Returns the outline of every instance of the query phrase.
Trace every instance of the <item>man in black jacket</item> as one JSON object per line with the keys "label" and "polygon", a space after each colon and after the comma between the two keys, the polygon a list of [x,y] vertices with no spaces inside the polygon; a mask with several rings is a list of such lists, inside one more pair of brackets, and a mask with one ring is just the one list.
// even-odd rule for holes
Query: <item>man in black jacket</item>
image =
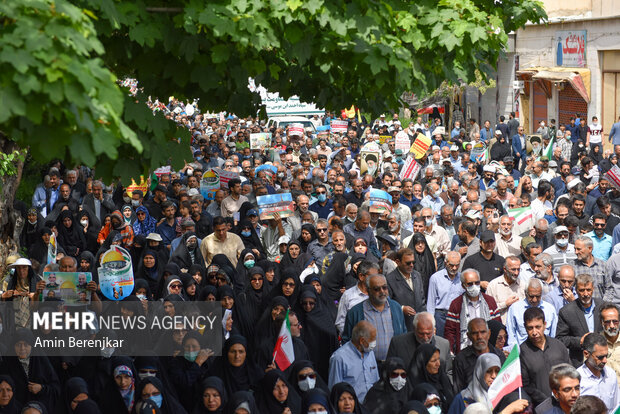
{"label": "man in black jacket", "polygon": [[599,310],[603,304],[603,301],[592,297],[594,289],[592,276],[585,274],[579,274],[576,278],[576,290],[578,299],[566,305],[559,310],[556,338],[564,344],[569,350],[571,362],[575,367],[579,367],[583,362],[582,343],[586,335],[592,332],[600,332],[602,329]]}
{"label": "man in black jacket", "polygon": [[409,332],[413,331],[413,318],[417,312],[426,311],[426,293],[424,290],[422,277],[419,272],[413,270],[415,261],[414,253],[411,249],[403,248],[397,252],[396,261],[397,269],[386,275],[390,298],[401,304],[405,320],[406,327]]}

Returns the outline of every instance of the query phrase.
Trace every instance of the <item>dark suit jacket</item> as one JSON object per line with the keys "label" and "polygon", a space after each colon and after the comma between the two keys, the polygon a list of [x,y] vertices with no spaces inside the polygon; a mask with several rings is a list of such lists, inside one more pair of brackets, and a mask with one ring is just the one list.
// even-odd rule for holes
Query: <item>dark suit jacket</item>
{"label": "dark suit jacket", "polygon": [[106,215],[112,213],[116,208],[114,204],[111,199],[104,197],[102,203],[101,201],[100,215],[96,216],[95,211],[95,206],[94,197],[92,193],[86,195],[83,200],[82,206],[91,214],[91,217],[97,217],[100,223],[103,225]]}
{"label": "dark suit jacket", "polygon": [[[410,306],[417,312],[415,313],[426,311],[426,295],[424,289],[422,277],[418,272],[414,270],[411,275],[413,283],[413,291],[397,268],[386,276],[390,298],[396,301],[403,306]],[[413,331],[413,316],[405,316],[405,323],[408,331]]]}
{"label": "dark suit jacket", "polygon": [[[407,333],[393,337],[388,348],[387,358],[394,357],[400,357],[408,368],[413,357],[415,350],[419,345],[414,332],[407,332]],[[440,356],[441,364],[446,367],[446,371],[451,375],[452,369],[452,357],[450,351],[450,346],[448,341],[442,337],[435,335],[431,341],[432,344],[440,350]]]}
{"label": "dark suit jacket", "polygon": [[[583,364],[583,354],[581,346],[581,337],[585,334],[589,332],[582,305],[578,299],[566,305],[559,310],[558,317],[558,324],[556,330],[556,338],[564,344],[569,350],[569,354],[572,364],[577,367]],[[594,332],[602,332],[602,326],[598,310],[604,303],[602,300],[594,299],[595,307],[593,311],[594,321]]]}
{"label": "dark suit jacket", "polygon": [[[514,157],[523,158],[526,156],[524,147],[523,149],[522,147],[519,135],[517,134],[512,137],[512,145],[513,155]],[[521,155],[517,156],[517,154],[518,153]],[[515,168],[517,167],[515,164]]]}

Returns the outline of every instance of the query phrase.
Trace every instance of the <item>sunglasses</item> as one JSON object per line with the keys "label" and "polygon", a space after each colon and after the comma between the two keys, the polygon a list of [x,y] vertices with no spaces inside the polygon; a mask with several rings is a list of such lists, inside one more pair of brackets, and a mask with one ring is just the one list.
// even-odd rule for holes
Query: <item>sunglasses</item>
{"label": "sunglasses", "polygon": [[382,291],[382,290],[386,291],[388,290],[388,286],[386,285],[384,286],[372,287],[371,289],[376,292]]}
{"label": "sunglasses", "polygon": [[294,287],[295,285],[295,283],[293,282],[286,282],[282,283],[282,286],[287,287]]}
{"label": "sunglasses", "polygon": [[400,376],[401,378],[406,379],[407,377],[407,373],[404,372],[399,374],[400,373],[393,372],[388,376],[393,379],[398,378]]}
{"label": "sunglasses", "polygon": [[476,281],[474,282],[470,282],[466,283],[466,286],[480,285],[480,281]]}
{"label": "sunglasses", "polygon": [[298,375],[298,379],[301,381],[306,379],[308,378],[312,379],[316,379],[316,374],[314,373],[310,373],[312,374],[302,374]]}
{"label": "sunglasses", "polygon": [[176,284],[172,285],[169,287],[172,289],[179,289],[183,286],[182,285]]}
{"label": "sunglasses", "polygon": [[325,228],[317,228],[317,232],[325,232],[328,230]]}

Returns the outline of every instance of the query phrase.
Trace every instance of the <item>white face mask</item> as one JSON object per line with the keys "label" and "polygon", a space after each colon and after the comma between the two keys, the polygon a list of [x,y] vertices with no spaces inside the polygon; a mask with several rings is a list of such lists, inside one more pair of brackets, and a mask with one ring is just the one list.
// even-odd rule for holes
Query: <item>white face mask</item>
{"label": "white face mask", "polygon": [[556,239],[556,244],[560,247],[566,247],[568,244],[568,239],[566,238],[562,238],[560,239]]}
{"label": "white face mask", "polygon": [[400,391],[406,384],[406,379],[401,377],[400,374],[398,377],[389,379],[390,384],[396,391]]}
{"label": "white face mask", "polygon": [[474,298],[474,297],[478,297],[480,293],[480,285],[473,285],[471,286],[467,286],[466,290],[468,296]]}
{"label": "white face mask", "polygon": [[315,388],[316,380],[317,379],[307,378],[303,380],[299,381],[298,382],[298,383],[300,390],[304,391],[304,392]]}
{"label": "white face mask", "polygon": [[149,377],[156,377],[156,375],[155,373],[145,372],[143,373],[138,373],[139,378],[142,380]]}
{"label": "white face mask", "polygon": [[441,407],[439,406],[431,406],[433,407],[428,407],[427,409],[429,413],[430,414],[441,414],[442,412]]}
{"label": "white face mask", "polygon": [[364,351],[366,352],[370,352],[376,348],[376,344],[377,344],[376,340],[369,342],[367,347],[364,347]]}
{"label": "white face mask", "polygon": [[88,220],[81,220],[80,223],[83,227],[86,227],[88,224]]}

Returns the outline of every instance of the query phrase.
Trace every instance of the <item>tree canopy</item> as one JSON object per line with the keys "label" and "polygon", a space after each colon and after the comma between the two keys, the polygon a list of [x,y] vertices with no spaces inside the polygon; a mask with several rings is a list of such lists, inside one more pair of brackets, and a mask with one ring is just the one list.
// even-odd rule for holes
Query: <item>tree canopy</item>
{"label": "tree canopy", "polygon": [[[226,110],[241,115],[256,114],[261,98],[247,88],[249,78],[286,98],[292,95],[326,108],[347,108],[353,103],[367,111],[382,111],[400,106],[399,97],[404,90],[422,94],[436,89],[443,81],[473,82],[477,68],[483,75],[490,74],[507,43],[507,34],[530,21],[537,22],[547,18],[541,2],[533,0],[418,0],[414,2],[391,0],[173,0],[165,2],[114,0],[13,0],[0,3],[0,100],[4,107],[0,114],[0,130],[39,160],[60,158],[72,164],[96,165],[98,177],[135,177],[166,162],[171,156],[175,166],[190,158],[187,133],[159,114],[153,115],[144,103],[146,96],[160,97],[199,98],[201,110]],[[145,93],[133,97],[115,81],[126,76],[138,79]]]}

